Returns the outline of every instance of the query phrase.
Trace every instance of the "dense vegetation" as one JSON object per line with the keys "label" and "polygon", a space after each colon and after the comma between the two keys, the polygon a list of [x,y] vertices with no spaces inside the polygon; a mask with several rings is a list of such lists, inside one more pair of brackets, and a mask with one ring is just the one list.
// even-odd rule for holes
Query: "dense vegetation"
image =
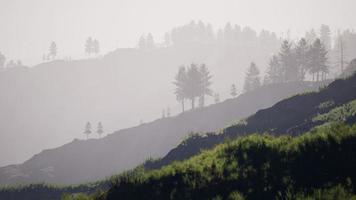
{"label": "dense vegetation", "polygon": [[201,154],[183,162],[174,163],[161,169],[147,172],[139,170],[121,176],[108,192],[97,198],[116,199],[238,199],[303,199],[308,196],[313,199],[348,199],[354,194],[356,189],[353,185],[356,180],[356,155],[356,126],[351,127],[343,124],[334,124],[329,126],[320,128],[298,137],[283,136],[277,137],[269,135],[251,135],[227,142]]}

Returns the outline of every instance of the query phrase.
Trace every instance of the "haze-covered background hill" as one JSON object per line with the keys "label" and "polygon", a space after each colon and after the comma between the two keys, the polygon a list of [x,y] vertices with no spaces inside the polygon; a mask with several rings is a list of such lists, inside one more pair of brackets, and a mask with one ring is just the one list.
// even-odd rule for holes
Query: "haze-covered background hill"
{"label": "haze-covered background hill", "polygon": [[69,184],[80,183],[102,179],[116,173],[133,168],[143,162],[150,157],[157,158],[164,156],[192,132],[207,132],[216,131],[242,118],[250,115],[260,109],[267,108],[282,99],[301,92],[311,91],[316,89],[323,83],[301,82],[289,82],[291,83],[276,84],[264,86],[254,91],[243,94],[236,98],[227,100],[223,102],[183,113],[178,115],[157,120],[134,127],[117,131],[101,139],[75,140],[58,148],[45,150],[20,165],[11,165],[0,168],[0,184],[31,183],[37,183],[41,182]]}
{"label": "haze-covered background hill", "polygon": [[[205,63],[213,75],[213,90],[219,93],[222,100],[229,96],[230,85],[235,83],[240,94],[245,71],[251,61],[255,61],[262,69],[267,66],[270,55],[277,52],[280,42],[275,34],[267,31],[259,33],[248,27],[243,27],[227,24],[225,28],[218,31],[214,30],[211,25],[200,22],[193,22],[168,32],[164,43],[156,42],[150,34],[142,36],[138,43],[138,48],[117,49],[102,56],[90,54],[88,59],[78,60],[56,58],[54,53],[44,57],[44,62],[32,67],[26,67],[20,61],[2,60],[5,67],[0,69],[0,130],[2,134],[0,142],[0,166],[21,162],[43,149],[55,147],[70,141],[74,138],[84,138],[83,130],[86,122],[90,122],[95,126],[100,120],[103,124],[105,133],[109,133],[119,129],[137,125],[140,121],[147,122],[161,117],[162,109],[170,108],[172,114],[177,114],[180,110],[179,103],[175,101],[173,80],[178,67],[184,64],[197,63]],[[55,49],[61,49],[60,44],[56,44]],[[210,98],[208,104],[214,101]]]}
{"label": "haze-covered background hill", "polygon": [[[149,188],[144,194],[150,194],[149,198],[156,199],[160,196],[168,194],[192,194],[196,197],[201,197],[189,183],[195,182],[203,187],[220,188],[216,190],[210,189],[202,194],[207,195],[220,195],[227,196],[232,189],[238,190],[246,197],[265,195],[277,195],[283,188],[283,194],[293,187],[300,187],[304,190],[294,190],[288,195],[296,195],[297,191],[307,194],[320,195],[319,187],[323,189],[322,196],[334,194],[340,196],[353,194],[350,184],[355,178],[353,156],[355,138],[354,125],[352,129],[342,124],[353,125],[356,121],[356,93],[352,92],[356,89],[356,74],[344,80],[337,80],[316,92],[308,92],[287,98],[266,109],[261,110],[239,123],[227,127],[220,133],[212,133],[205,135],[195,135],[188,138],[161,160],[146,162],[144,171],[140,169],[111,178],[114,183],[108,192],[108,196],[104,195],[101,189],[107,190],[110,179],[94,184],[89,184],[71,187],[58,187],[47,185],[34,185],[0,189],[0,197],[16,199],[59,199],[65,193],[70,193],[68,197],[79,192],[90,194],[99,189],[95,199],[116,198],[141,199],[143,194],[134,191],[138,188]],[[185,113],[174,118],[182,117],[196,113],[205,114],[228,105],[233,105],[249,95],[248,93],[237,98],[201,109]],[[230,170],[236,170],[236,162],[221,163],[223,159],[238,158],[238,173],[254,168],[245,175],[234,176],[237,180],[225,179],[233,174]],[[230,148],[223,155],[211,158],[221,151],[213,148],[216,144],[224,143],[224,148]],[[157,171],[150,171],[151,167],[158,168],[162,166],[152,166],[152,164],[170,165]],[[341,192],[332,190],[324,191],[338,185],[344,188]],[[286,174],[290,174],[291,183],[282,181]],[[198,154],[198,156],[183,162],[171,163],[175,161],[185,159]],[[220,183],[215,186],[217,179],[230,187],[219,187]],[[184,188],[184,193],[174,193],[177,187]],[[297,135],[305,133],[310,130],[308,134],[297,137],[291,137],[284,134]],[[277,138],[261,133],[269,133],[273,135],[284,135],[283,137]],[[267,179],[259,174],[265,172],[272,177]],[[257,186],[249,181],[257,179],[261,180]],[[278,189],[264,190],[265,184]],[[292,151],[292,154],[286,154],[286,148],[279,149],[281,146],[288,147],[288,152]],[[156,122],[160,124],[171,119],[167,118]],[[289,146],[291,142],[297,142],[298,146]],[[266,162],[272,163],[269,168],[264,167]],[[339,160],[340,165],[335,165],[335,160]],[[156,176],[147,179],[153,172]],[[230,114],[225,110],[222,116]],[[252,136],[242,137],[253,133],[257,133]],[[252,189],[259,193],[248,192]],[[184,179],[176,178],[184,175]],[[206,177],[214,177],[204,181]],[[306,173],[311,176],[300,175]],[[236,136],[242,138],[235,140]],[[300,109],[301,104],[305,109]],[[93,139],[85,142],[93,142]],[[117,155],[117,151],[111,158]],[[74,196],[80,199],[80,195]],[[347,199],[345,196],[339,199]],[[202,149],[209,150],[201,152]],[[275,159],[270,159],[271,155]],[[326,176],[324,171],[328,171]],[[167,184],[173,182],[177,184]],[[275,180],[277,174],[278,180]],[[114,134],[110,136],[120,135]]]}
{"label": "haze-covered background hill", "polygon": [[[261,72],[260,76],[263,77],[268,67],[272,55],[278,55],[281,42],[281,37],[272,32],[264,30],[258,32],[247,26],[243,27],[229,23],[217,30],[208,23],[193,21],[185,25],[177,27],[166,33],[163,40],[156,40],[150,33],[142,35],[137,44],[137,48],[121,48],[105,54],[100,55],[100,41],[90,37],[83,47],[89,59],[74,60],[69,57],[62,58],[56,53],[61,51],[61,45],[54,42],[51,43],[49,53],[44,54],[42,63],[32,67],[27,67],[20,61],[9,60],[0,52],[0,111],[0,132],[4,133],[0,142],[0,166],[22,162],[43,149],[56,147],[68,142],[75,138],[85,138],[83,131],[85,123],[89,121],[94,128],[98,122],[102,122],[105,133],[110,133],[116,130],[132,126],[159,118],[164,110],[169,110],[172,115],[180,112],[180,108],[174,93],[174,77],[179,66],[194,63],[200,64],[205,63],[213,76],[211,90],[223,100],[230,96],[230,85],[235,84],[238,95],[243,92],[242,87],[245,75],[250,62],[254,62]],[[307,32],[304,37],[309,44],[319,37],[328,51],[328,58],[329,71],[326,78],[332,78],[339,73],[340,69],[350,61],[356,54],[356,34],[352,31],[346,30],[336,35],[332,33],[328,26],[322,25],[320,29],[314,29]],[[211,104],[215,100],[211,97],[207,99],[207,104]],[[92,43],[96,44],[94,49],[90,48]],[[340,57],[340,47],[344,55]],[[305,80],[311,80],[310,74]],[[93,133],[90,137],[99,137]]]}

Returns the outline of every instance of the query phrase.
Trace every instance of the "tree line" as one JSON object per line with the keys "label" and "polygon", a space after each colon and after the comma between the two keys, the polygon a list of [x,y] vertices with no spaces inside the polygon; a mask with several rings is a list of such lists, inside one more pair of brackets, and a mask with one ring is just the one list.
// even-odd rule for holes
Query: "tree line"
{"label": "tree line", "polygon": [[[281,45],[279,53],[270,57],[269,65],[264,79],[262,84],[270,84],[297,81],[304,81],[307,75],[309,75],[313,81],[317,82],[326,80],[330,67],[328,61],[328,50],[318,37],[315,41],[309,44],[305,38],[301,38],[296,45],[288,40],[284,40]],[[243,88],[245,92],[251,91],[261,86],[262,82],[260,76],[260,72],[257,65],[252,61],[246,73],[245,80]],[[233,91],[233,86],[231,93],[234,94]]]}

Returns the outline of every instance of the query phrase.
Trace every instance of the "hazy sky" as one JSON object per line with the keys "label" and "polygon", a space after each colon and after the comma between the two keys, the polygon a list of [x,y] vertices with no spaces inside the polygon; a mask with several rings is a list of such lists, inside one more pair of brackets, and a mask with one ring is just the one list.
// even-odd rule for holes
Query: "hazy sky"
{"label": "hazy sky", "polygon": [[134,47],[139,36],[144,33],[152,32],[157,40],[167,31],[176,26],[188,23],[192,20],[201,20],[212,23],[213,27],[221,27],[227,22],[251,27],[258,30],[265,29],[273,31],[279,34],[290,29],[292,36],[296,36],[313,27],[319,27],[322,23],[330,25],[333,29],[356,28],[355,12],[356,0],[214,0],[87,0],[0,0],[0,51],[4,53],[8,59],[20,59],[26,64],[32,65],[40,61],[43,54],[47,52],[50,41],[57,41],[59,57],[70,56],[74,58],[79,58],[84,56],[83,44],[88,36],[92,36],[100,40],[102,53],[105,53],[119,47]]}

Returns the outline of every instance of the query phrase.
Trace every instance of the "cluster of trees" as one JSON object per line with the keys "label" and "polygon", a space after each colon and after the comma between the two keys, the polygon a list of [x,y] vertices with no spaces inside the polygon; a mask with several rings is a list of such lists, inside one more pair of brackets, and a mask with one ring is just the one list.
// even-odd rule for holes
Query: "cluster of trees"
{"label": "cluster of trees", "polygon": [[210,87],[212,83],[211,78],[210,72],[204,63],[199,66],[193,63],[189,67],[181,66],[178,72],[175,78],[175,82],[174,83],[176,87],[175,92],[176,98],[182,105],[182,110],[184,113],[184,103],[187,99],[191,101],[191,108],[194,109],[195,107],[195,101],[197,97],[199,101],[199,106],[202,107],[205,105],[205,96],[211,96],[213,93]]}
{"label": "cluster of trees", "polygon": [[[265,76],[263,84],[267,84],[280,83],[292,81],[304,81],[308,72],[311,76],[313,81],[322,81],[326,79],[326,76],[329,71],[328,58],[328,51],[325,46],[319,38],[316,38],[310,45],[305,38],[301,38],[296,45],[287,40],[283,41],[278,55],[273,55],[270,60],[268,69]],[[260,71],[254,62],[252,62],[249,67],[246,73],[245,80],[243,88],[244,92],[252,91],[262,85],[260,75]],[[231,86],[231,95],[235,97],[235,86]]]}
{"label": "cluster of trees", "polygon": [[[85,134],[87,139],[89,138],[89,136],[92,132],[92,126],[90,122],[87,122],[85,126],[84,133]],[[97,126],[96,132],[99,136],[100,138],[101,136],[104,132],[102,123],[100,121]]]}
{"label": "cluster of trees", "polygon": [[192,20],[189,24],[179,27],[174,28],[170,33],[166,33],[165,38],[165,44],[173,44],[177,45],[191,43],[218,44],[218,45],[239,46],[243,47],[254,46],[266,46],[276,48],[280,42],[275,33],[264,30],[262,30],[259,34],[254,30],[249,27],[242,27],[238,25],[232,25],[231,23],[227,23],[224,28],[219,29],[215,32],[211,24],[200,21],[196,22]]}
{"label": "cluster of trees", "polygon": [[148,33],[147,36],[143,35],[140,38],[138,44],[138,48],[142,50],[150,50],[154,49],[156,45],[155,44],[153,36],[151,33]]}
{"label": "cluster of trees", "polygon": [[291,41],[285,40],[283,42],[279,54],[274,56],[270,59],[269,66],[265,80],[266,83],[276,83],[292,81],[302,81],[306,78],[306,74],[309,73],[312,77],[312,81],[321,81],[326,79],[326,76],[329,71],[328,58],[328,51],[325,46],[319,38],[315,39],[311,44],[308,44],[307,39],[301,38],[295,46]]}
{"label": "cluster of trees", "polygon": [[48,53],[43,55],[42,58],[43,61],[50,60],[54,60],[57,55],[58,50],[57,45],[54,41],[52,41],[49,47],[49,51]]}
{"label": "cluster of trees", "polygon": [[97,39],[93,39],[92,37],[88,37],[85,44],[85,52],[89,57],[92,53],[93,54],[97,55],[99,53],[100,49],[99,43]]}
{"label": "cluster of trees", "polygon": [[13,61],[15,60],[8,60],[10,61],[6,62],[6,56],[2,53],[0,51],[0,69],[9,68],[20,67],[24,67],[24,66],[21,61],[22,60]]}

